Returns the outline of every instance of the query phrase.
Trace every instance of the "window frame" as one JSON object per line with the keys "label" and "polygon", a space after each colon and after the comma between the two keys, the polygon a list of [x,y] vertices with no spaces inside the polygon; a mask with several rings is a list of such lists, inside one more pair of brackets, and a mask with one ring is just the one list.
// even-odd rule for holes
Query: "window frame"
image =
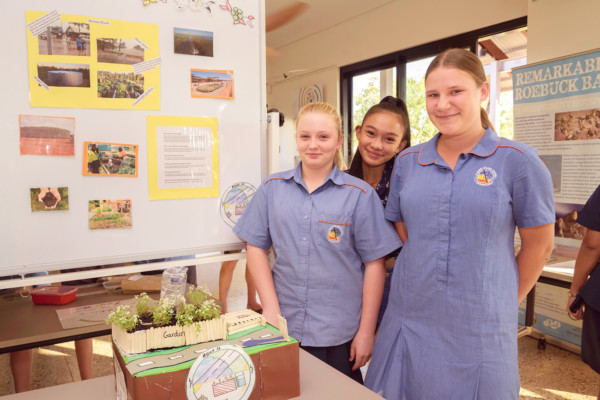
{"label": "window frame", "polygon": [[421,45],[402,50],[344,66],[340,68],[340,93],[342,124],[342,129],[344,136],[344,158],[349,162],[352,156],[352,139],[353,125],[352,110],[353,106],[352,101],[352,79],[356,76],[371,72],[396,67],[396,92],[402,98],[406,98],[406,64],[412,61],[436,55],[449,48],[467,48],[476,54],[478,41],[482,37],[493,35],[520,28],[527,27],[527,16],[518,18],[486,27]]}

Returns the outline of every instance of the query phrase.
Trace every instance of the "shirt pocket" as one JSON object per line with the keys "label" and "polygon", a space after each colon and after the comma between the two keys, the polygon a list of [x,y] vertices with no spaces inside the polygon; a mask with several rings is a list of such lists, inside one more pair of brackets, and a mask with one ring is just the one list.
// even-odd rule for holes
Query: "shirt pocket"
{"label": "shirt pocket", "polygon": [[347,249],[352,246],[353,240],[351,220],[351,217],[347,215],[323,213],[317,218],[317,222],[316,237],[312,238],[319,246],[334,250],[338,249]]}

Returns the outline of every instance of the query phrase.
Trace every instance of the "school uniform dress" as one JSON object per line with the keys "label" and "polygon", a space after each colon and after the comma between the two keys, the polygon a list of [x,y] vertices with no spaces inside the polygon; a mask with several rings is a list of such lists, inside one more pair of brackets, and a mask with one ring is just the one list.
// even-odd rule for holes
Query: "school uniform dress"
{"label": "school uniform dress", "polygon": [[513,244],[515,227],[532,227],[553,223],[555,218],[551,178],[548,170],[531,147],[499,137],[488,128],[483,137],[471,151],[460,155],[453,171],[438,154],[436,148],[439,133],[432,140],[405,150],[396,161],[385,216],[392,221],[401,221],[406,224],[408,238],[395,265],[388,308],[381,324],[365,383],[367,387],[389,399],[417,400],[424,399],[465,400],[475,399],[496,400],[518,399],[519,390],[517,350],[518,308],[518,271]]}
{"label": "school uniform dress", "polygon": [[391,223],[385,220],[380,199],[372,188],[365,182],[347,174],[334,167],[322,185],[310,194],[301,175],[301,162],[295,169],[272,175],[263,182],[235,227],[234,232],[251,245],[267,250],[272,244],[276,255],[272,271],[274,283],[282,314],[287,320],[289,334],[305,346],[323,347],[340,345],[353,339],[359,327],[362,304],[363,264],[380,258],[399,247],[401,243]]}
{"label": "school uniform dress", "polygon": [[[600,261],[591,273],[589,279],[581,290],[580,295],[584,298],[586,306],[584,316],[582,331],[581,358],[587,364],[596,372],[600,374]],[[577,218],[577,222],[589,229],[600,232],[600,185],[588,200]]]}

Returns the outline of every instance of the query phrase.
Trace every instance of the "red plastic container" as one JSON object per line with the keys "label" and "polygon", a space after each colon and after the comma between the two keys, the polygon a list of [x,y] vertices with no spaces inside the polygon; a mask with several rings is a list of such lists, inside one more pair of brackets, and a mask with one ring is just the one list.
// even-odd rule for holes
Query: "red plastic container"
{"label": "red plastic container", "polygon": [[35,304],[41,304],[60,305],[72,302],[75,298],[78,288],[74,286],[41,286],[43,287],[38,287],[31,290],[31,295],[32,299]]}

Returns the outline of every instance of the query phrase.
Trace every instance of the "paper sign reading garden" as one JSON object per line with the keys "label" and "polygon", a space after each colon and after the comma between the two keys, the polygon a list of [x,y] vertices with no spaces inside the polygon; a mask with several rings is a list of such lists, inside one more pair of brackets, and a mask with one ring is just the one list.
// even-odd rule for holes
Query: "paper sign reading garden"
{"label": "paper sign reading garden", "polygon": [[208,197],[217,197],[219,185],[218,160],[218,118],[192,117],[147,116],[149,195],[150,200]]}
{"label": "paper sign reading garden", "polygon": [[[158,25],[63,14],[50,19],[47,13],[27,10],[26,15],[27,25],[41,28],[27,31],[28,65],[29,70],[30,100],[32,107],[57,107],[82,108],[160,110],[160,62]],[[151,60],[153,68],[138,70],[134,67]]]}

